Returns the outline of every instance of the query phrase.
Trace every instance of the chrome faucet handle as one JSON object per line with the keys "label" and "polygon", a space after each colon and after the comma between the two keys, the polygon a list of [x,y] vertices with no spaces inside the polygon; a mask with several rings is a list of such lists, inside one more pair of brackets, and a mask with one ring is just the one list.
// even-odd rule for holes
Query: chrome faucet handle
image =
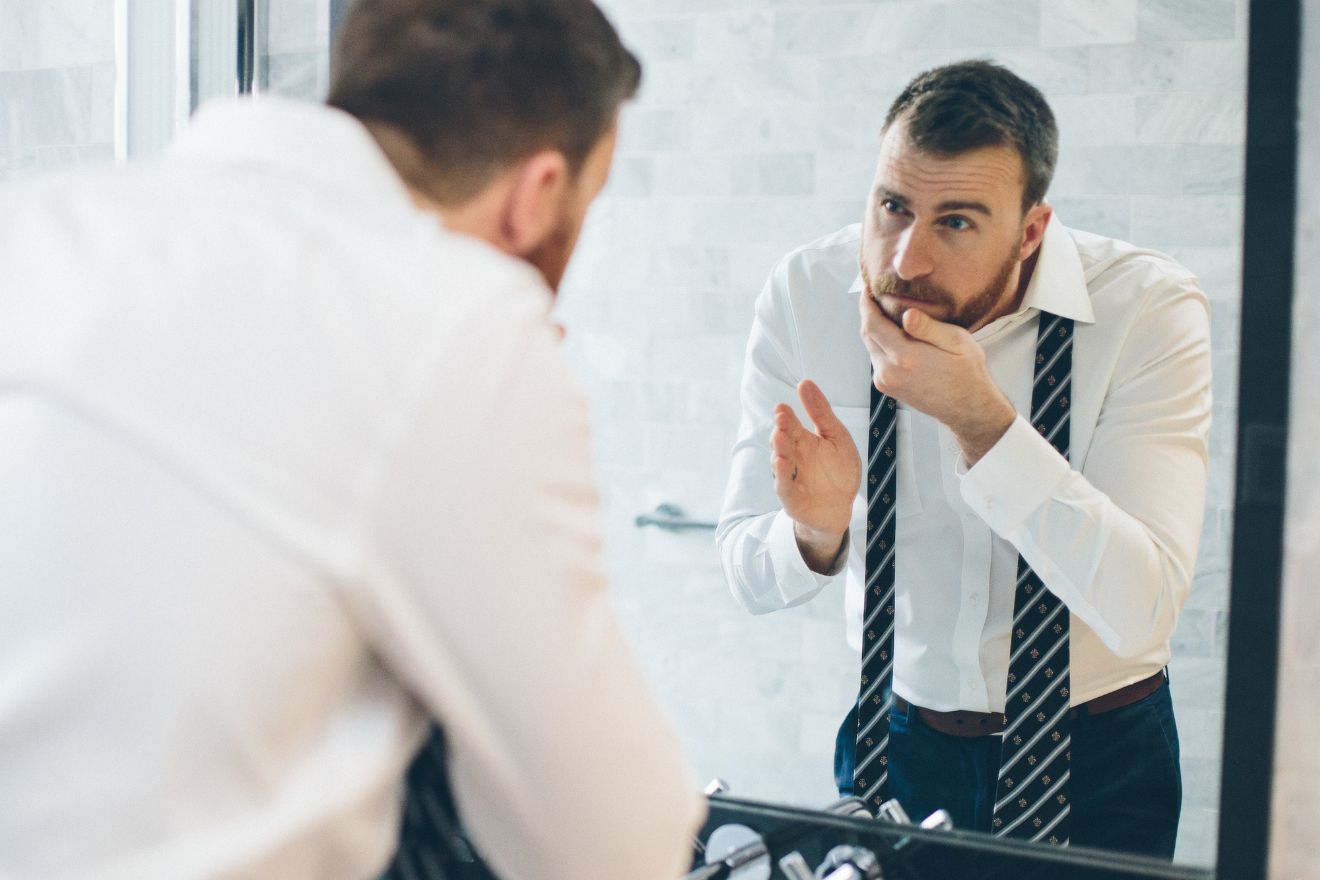
{"label": "chrome faucet handle", "polygon": [[927,816],[920,824],[921,828],[929,830],[940,830],[946,831],[954,829],[954,824],[951,816],[947,810],[940,809]]}
{"label": "chrome faucet handle", "polygon": [[815,880],[814,875],[806,861],[799,852],[795,851],[781,858],[778,863],[780,870],[788,880]]}
{"label": "chrome faucet handle", "polygon": [[873,818],[864,800],[855,796],[846,796],[830,804],[824,808],[824,812],[841,816],[863,816],[867,818]]}
{"label": "chrome faucet handle", "polygon": [[894,797],[882,803],[878,810],[877,818],[886,821],[896,824],[907,825],[913,824],[911,819],[899,801]]}
{"label": "chrome faucet handle", "polygon": [[850,845],[843,845],[832,848],[816,871],[816,880],[883,880],[883,874],[879,860],[870,850]]}

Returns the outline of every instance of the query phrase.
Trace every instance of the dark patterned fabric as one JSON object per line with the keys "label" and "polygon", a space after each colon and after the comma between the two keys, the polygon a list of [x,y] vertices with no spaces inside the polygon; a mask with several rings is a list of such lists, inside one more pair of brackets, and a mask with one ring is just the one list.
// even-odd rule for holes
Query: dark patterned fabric
{"label": "dark patterned fabric", "polygon": [[[1065,845],[1069,840],[1071,736],[1069,720],[1069,611],[1019,556],[1003,741],[992,831],[997,835]],[[1070,426],[1072,320],[1042,314],[1038,336],[1031,423],[1066,460],[1069,456]]]}
{"label": "dark patterned fabric", "polygon": [[892,703],[891,685],[893,661],[897,463],[897,402],[878,391],[872,382],[867,475],[866,587],[863,617],[862,666],[858,704],[858,725],[856,741],[853,791],[874,811],[887,799],[889,714]]}
{"label": "dark patterned fabric", "polygon": [[406,796],[398,851],[380,880],[497,880],[481,860],[467,839],[459,821],[447,774],[447,750],[443,730],[436,726],[432,731],[408,770],[406,778]]}
{"label": "dark patterned fabric", "polygon": [[[1062,844],[1068,843],[1070,738],[1069,723],[1069,617],[1067,609],[1045,586],[1019,556],[1004,735],[992,829],[997,835]],[[853,791],[874,810],[887,799],[889,725],[892,691],[896,554],[895,549],[897,494],[897,402],[872,387],[867,475],[866,581]],[[1035,364],[1031,424],[1068,459],[1073,320],[1040,314]]]}

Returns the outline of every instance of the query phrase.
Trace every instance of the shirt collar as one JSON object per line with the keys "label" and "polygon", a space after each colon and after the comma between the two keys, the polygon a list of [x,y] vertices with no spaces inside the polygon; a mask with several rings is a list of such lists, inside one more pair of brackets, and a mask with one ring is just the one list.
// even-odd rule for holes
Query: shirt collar
{"label": "shirt collar", "polygon": [[[1047,224],[1034,271],[1017,314],[1034,309],[1085,323],[1094,323],[1095,319],[1080,257],[1076,245],[1068,231],[1054,215]],[[860,294],[865,288],[859,271],[848,293]]]}
{"label": "shirt collar", "polygon": [[222,161],[268,166],[290,176],[305,178],[350,197],[398,203],[400,207],[412,208],[412,201],[406,186],[366,128],[357,119],[344,112],[326,105],[268,96],[218,100],[204,105],[170,147],[171,153],[217,159]]}

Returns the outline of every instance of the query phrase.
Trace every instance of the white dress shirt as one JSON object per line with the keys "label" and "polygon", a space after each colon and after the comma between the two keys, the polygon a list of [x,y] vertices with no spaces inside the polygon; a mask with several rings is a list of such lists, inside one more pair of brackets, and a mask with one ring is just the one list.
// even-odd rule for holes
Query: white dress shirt
{"label": "white dress shirt", "polygon": [[127,168],[90,171],[0,189],[0,785],[0,878],[374,878],[396,847],[403,774],[432,716],[444,723],[457,802],[475,842],[503,878],[675,877],[688,865],[688,835],[702,812],[701,794],[616,625],[602,572],[584,404],[571,383],[546,317],[552,297],[535,271],[421,213],[364,127],[328,107],[269,100],[207,108],[164,158]]}
{"label": "white dress shirt", "polygon": [[[939,710],[1003,711],[1019,552],[1071,612],[1071,701],[1075,705],[1139,680],[1167,664],[1171,634],[1190,588],[1203,515],[1211,402],[1209,308],[1194,276],[1165,255],[1067,228],[1051,219],[1021,309],[976,331],[993,377],[1020,413],[1029,411],[1039,310],[1075,319],[1070,466],[1022,416],[974,467],[967,469],[951,431],[932,418],[903,406],[898,411],[895,691],[915,704]],[[851,226],[788,254],[773,271],[756,305],[742,385],[742,418],[717,539],[724,571],[736,598],[757,614],[803,603],[837,580],[844,580],[848,642],[859,650],[864,581],[865,479],[855,500],[843,578],[807,569],[770,475],[769,439],[774,404],[789,402],[808,426],[794,387],[805,377],[817,381],[865,458],[869,417],[870,361],[859,337],[858,297],[864,289],[857,271],[860,225]]]}

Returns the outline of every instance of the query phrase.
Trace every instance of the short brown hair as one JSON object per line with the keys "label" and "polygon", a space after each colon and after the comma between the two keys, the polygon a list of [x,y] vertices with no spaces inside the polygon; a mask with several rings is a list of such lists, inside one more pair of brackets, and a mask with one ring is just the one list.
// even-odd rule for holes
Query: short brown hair
{"label": "short brown hair", "polygon": [[985,60],[970,60],[939,67],[920,74],[903,90],[890,107],[884,125],[886,131],[900,116],[907,127],[906,135],[914,146],[946,157],[984,146],[1011,146],[1019,152],[1024,170],[1023,212],[1043,199],[1053,176],[1058,150],[1057,126],[1050,107],[1039,90],[1004,67]]}
{"label": "short brown hair", "polygon": [[405,137],[418,153],[424,170],[399,168],[409,182],[444,204],[458,204],[480,191],[499,171],[544,148],[559,150],[575,174],[594,145],[613,122],[620,103],[636,94],[641,74],[640,62],[621,42],[615,30],[592,0],[355,0],[341,24],[328,103],[369,124],[386,125]]}

